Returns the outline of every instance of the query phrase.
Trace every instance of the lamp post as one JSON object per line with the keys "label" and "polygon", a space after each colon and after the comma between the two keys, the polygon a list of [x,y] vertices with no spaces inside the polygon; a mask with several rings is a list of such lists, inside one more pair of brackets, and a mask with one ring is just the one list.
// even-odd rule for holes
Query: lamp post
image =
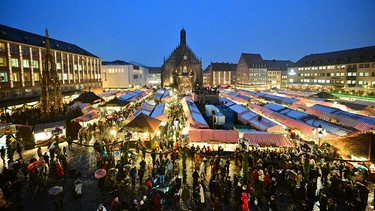
{"label": "lamp post", "polygon": [[317,128],[313,128],[312,132],[315,137],[316,133],[318,134],[318,146],[320,146],[321,139],[327,135],[327,133],[325,129],[323,129],[323,127],[321,125],[320,123],[319,126]]}

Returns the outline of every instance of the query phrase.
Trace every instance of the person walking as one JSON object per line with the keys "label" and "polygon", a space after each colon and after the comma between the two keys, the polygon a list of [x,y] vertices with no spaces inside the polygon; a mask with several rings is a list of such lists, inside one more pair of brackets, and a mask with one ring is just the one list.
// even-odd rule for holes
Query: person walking
{"label": "person walking", "polygon": [[6,150],[3,145],[0,150],[1,159],[3,160],[3,164],[6,164],[6,157],[5,159],[6,152]]}
{"label": "person walking", "polygon": [[136,176],[137,172],[136,167],[133,167],[130,172],[130,175],[132,179],[132,188],[134,189],[135,188]]}
{"label": "person walking", "polygon": [[140,168],[138,171],[139,181],[140,186],[142,186],[143,176],[144,178],[144,168]]}
{"label": "person walking", "polygon": [[37,154],[39,158],[40,157],[42,156],[42,151],[40,145],[37,150]]}

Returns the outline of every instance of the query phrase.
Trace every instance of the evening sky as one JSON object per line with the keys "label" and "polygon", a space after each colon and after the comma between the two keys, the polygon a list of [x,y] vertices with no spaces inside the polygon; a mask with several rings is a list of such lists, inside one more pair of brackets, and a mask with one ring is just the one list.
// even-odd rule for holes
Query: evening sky
{"label": "evening sky", "polygon": [[304,56],[314,53],[321,53],[375,45],[375,0],[256,0],[157,0],[66,0],[62,1],[32,0],[3,0],[1,6],[0,23],[12,27],[41,35],[48,29],[51,38],[75,44],[83,48],[106,61],[121,60],[143,64],[147,66],[162,66],[164,57],[168,57],[179,43],[180,29],[185,28],[188,44],[198,58],[202,60],[204,69],[212,62],[226,62],[237,63],[241,53],[259,53],[265,59],[289,60],[296,62]]}

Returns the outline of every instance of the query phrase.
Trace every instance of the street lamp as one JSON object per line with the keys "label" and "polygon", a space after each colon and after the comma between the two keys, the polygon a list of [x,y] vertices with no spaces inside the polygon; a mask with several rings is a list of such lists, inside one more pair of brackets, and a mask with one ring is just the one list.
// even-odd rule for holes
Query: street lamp
{"label": "street lamp", "polygon": [[312,132],[315,136],[317,132],[318,133],[319,143],[318,141],[318,146],[320,146],[320,142],[323,136],[324,138],[327,134],[326,130],[324,129],[323,128],[320,123],[319,126],[317,128],[313,128]]}

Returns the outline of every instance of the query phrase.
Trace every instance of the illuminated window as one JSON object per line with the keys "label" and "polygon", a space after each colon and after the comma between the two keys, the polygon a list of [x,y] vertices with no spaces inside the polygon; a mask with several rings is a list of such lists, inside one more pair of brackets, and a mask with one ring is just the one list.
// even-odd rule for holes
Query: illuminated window
{"label": "illuminated window", "polygon": [[0,72],[0,82],[8,82],[8,80],[7,73],[4,73]]}
{"label": "illuminated window", "polygon": [[6,58],[4,57],[0,57],[0,66],[6,66],[7,65],[6,60]]}
{"label": "illuminated window", "polygon": [[33,60],[33,68],[39,68],[39,62],[35,60]]}
{"label": "illuminated window", "polygon": [[340,76],[345,76],[345,73],[340,73]]}
{"label": "illuminated window", "polygon": [[364,72],[364,76],[369,76],[369,72]]}
{"label": "illuminated window", "polygon": [[13,81],[17,82],[20,81],[19,73],[15,72],[14,71],[12,75],[13,77]]}
{"label": "illuminated window", "polygon": [[326,83],[330,83],[330,80],[326,80]]}
{"label": "illuminated window", "polygon": [[40,74],[36,72],[34,72],[34,81],[40,81]]}
{"label": "illuminated window", "polygon": [[24,59],[23,62],[23,67],[25,68],[29,68],[30,66],[30,61],[26,59]]}
{"label": "illuminated window", "polygon": [[0,52],[5,52],[5,43],[0,42]]}
{"label": "illuminated window", "polygon": [[61,69],[61,63],[56,63],[56,67],[57,69]]}
{"label": "illuminated window", "polygon": [[19,67],[18,59],[16,58],[12,58],[11,61],[12,67]]}
{"label": "illuminated window", "polygon": [[359,72],[359,76],[364,76],[364,73],[363,72]]}
{"label": "illuminated window", "polygon": [[24,81],[28,81],[26,82],[31,81],[31,76],[29,72],[24,72],[23,77],[24,77]]}

